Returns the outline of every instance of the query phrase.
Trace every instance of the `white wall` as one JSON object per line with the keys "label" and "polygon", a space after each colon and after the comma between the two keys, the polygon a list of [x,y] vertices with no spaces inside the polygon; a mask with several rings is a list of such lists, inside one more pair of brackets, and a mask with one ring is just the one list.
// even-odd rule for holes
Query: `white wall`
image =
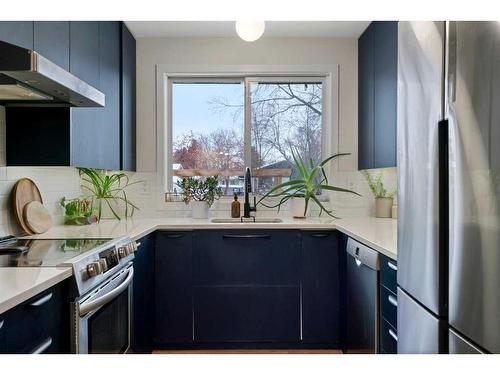
{"label": "white wall", "polygon": [[[374,201],[364,178],[357,170],[357,38],[265,38],[249,44],[237,38],[144,38],[137,40],[137,170],[147,173],[139,173],[143,179],[148,180],[147,189],[143,189],[137,200],[143,204],[142,216],[186,216],[190,214],[183,204],[169,204],[159,208],[158,197],[162,192],[157,190],[159,184],[155,181],[156,161],[156,65],[276,65],[339,65],[338,129],[332,130],[338,134],[338,151],[352,154],[343,158],[333,176],[334,185],[349,188],[361,193],[363,197],[344,194],[331,194],[331,206],[340,217],[371,215],[374,210]],[[389,190],[394,189],[396,184],[396,168],[385,169],[385,178]],[[217,202],[213,208],[213,215],[227,215],[230,209],[228,202]],[[283,214],[288,215],[286,208]]]}
{"label": "white wall", "polygon": [[137,128],[138,170],[151,172],[156,170],[156,86],[155,65],[160,64],[178,65],[182,64],[201,65],[327,65],[336,64],[340,65],[339,82],[339,124],[340,152],[351,152],[352,156],[342,161],[341,170],[355,170],[357,163],[356,147],[357,143],[357,39],[353,38],[265,38],[252,43],[245,42],[237,38],[145,38],[137,40]]}

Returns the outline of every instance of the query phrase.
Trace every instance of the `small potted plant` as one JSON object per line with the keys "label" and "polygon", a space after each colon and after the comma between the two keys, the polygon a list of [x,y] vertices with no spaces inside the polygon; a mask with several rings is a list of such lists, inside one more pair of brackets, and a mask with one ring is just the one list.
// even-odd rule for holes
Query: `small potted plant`
{"label": "small potted plant", "polygon": [[59,202],[65,210],[65,224],[74,225],[86,225],[94,223],[98,221],[97,215],[94,212],[92,205],[92,201],[87,199],[83,199],[77,198],[68,200],[64,197],[62,197]]}
{"label": "small potted plant", "polygon": [[383,182],[383,174],[382,170],[375,178],[368,171],[364,171],[364,174],[367,180],[369,187],[375,198],[375,216],[378,218],[390,218],[393,204],[393,200],[395,193],[395,191],[389,193],[386,189]]}
{"label": "small potted plant", "polygon": [[78,170],[83,183],[81,188],[91,194],[86,198],[92,200],[96,211],[98,220],[100,220],[103,216],[107,218],[115,218],[119,220],[123,217],[127,218],[132,216],[135,209],[140,209],[128,199],[125,189],[130,186],[138,183],[141,181],[131,182],[128,176],[124,172],[113,173],[109,173],[103,170],[98,170],[90,168],[86,168],[80,167]]}
{"label": "small potted plant", "polygon": [[[330,185],[324,167],[328,162],[337,157],[349,154],[336,154],[327,158],[316,165],[311,161],[308,166],[302,159],[298,152],[292,147],[291,152],[294,166],[299,174],[298,179],[291,180],[276,186],[263,196],[261,198],[258,203],[269,208],[278,208],[278,212],[283,204],[290,199],[292,204],[292,215],[296,218],[306,218],[310,201],[316,202],[320,209],[319,216],[324,210],[330,217],[338,218],[332,214],[332,210],[327,210],[318,198],[317,195],[324,190],[355,194],[360,195],[354,191]],[[268,204],[263,201],[268,198],[280,198],[277,204]]]}
{"label": "small potted plant", "polygon": [[222,189],[218,186],[219,182],[218,176],[210,176],[205,178],[186,177],[176,183],[181,190],[181,197],[183,202],[190,205],[192,209],[192,218],[197,219],[204,219],[208,218],[208,211],[216,199],[217,201],[223,193]]}

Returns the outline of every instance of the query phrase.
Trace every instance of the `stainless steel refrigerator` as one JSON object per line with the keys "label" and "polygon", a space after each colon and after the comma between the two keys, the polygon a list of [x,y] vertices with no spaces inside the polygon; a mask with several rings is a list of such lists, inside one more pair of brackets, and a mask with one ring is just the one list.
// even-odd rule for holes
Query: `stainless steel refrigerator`
{"label": "stainless steel refrigerator", "polygon": [[500,23],[494,22],[399,22],[398,39],[398,292],[398,353],[500,353]]}

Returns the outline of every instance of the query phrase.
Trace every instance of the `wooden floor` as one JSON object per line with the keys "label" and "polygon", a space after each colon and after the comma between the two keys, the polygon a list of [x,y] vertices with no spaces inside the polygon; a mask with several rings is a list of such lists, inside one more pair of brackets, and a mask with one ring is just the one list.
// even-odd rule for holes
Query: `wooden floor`
{"label": "wooden floor", "polygon": [[229,350],[157,350],[153,351],[153,354],[239,354],[283,354],[342,354],[341,350],[301,349],[292,349],[288,350],[276,349],[233,349]]}

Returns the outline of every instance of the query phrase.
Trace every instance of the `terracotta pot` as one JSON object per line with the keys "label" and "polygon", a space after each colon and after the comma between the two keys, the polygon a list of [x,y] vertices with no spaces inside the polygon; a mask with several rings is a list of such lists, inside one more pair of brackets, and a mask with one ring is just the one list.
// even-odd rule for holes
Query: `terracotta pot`
{"label": "terracotta pot", "polygon": [[291,201],[291,206],[292,216],[295,218],[304,218],[308,215],[305,211],[305,199],[303,198],[292,198]]}
{"label": "terracotta pot", "polygon": [[378,218],[391,218],[391,214],[393,202],[393,198],[376,198],[375,201],[375,216]]}
{"label": "terracotta pot", "polygon": [[195,219],[207,219],[208,217],[208,213],[209,207],[207,203],[203,201],[192,201],[188,204],[191,206],[192,210],[192,218]]}

